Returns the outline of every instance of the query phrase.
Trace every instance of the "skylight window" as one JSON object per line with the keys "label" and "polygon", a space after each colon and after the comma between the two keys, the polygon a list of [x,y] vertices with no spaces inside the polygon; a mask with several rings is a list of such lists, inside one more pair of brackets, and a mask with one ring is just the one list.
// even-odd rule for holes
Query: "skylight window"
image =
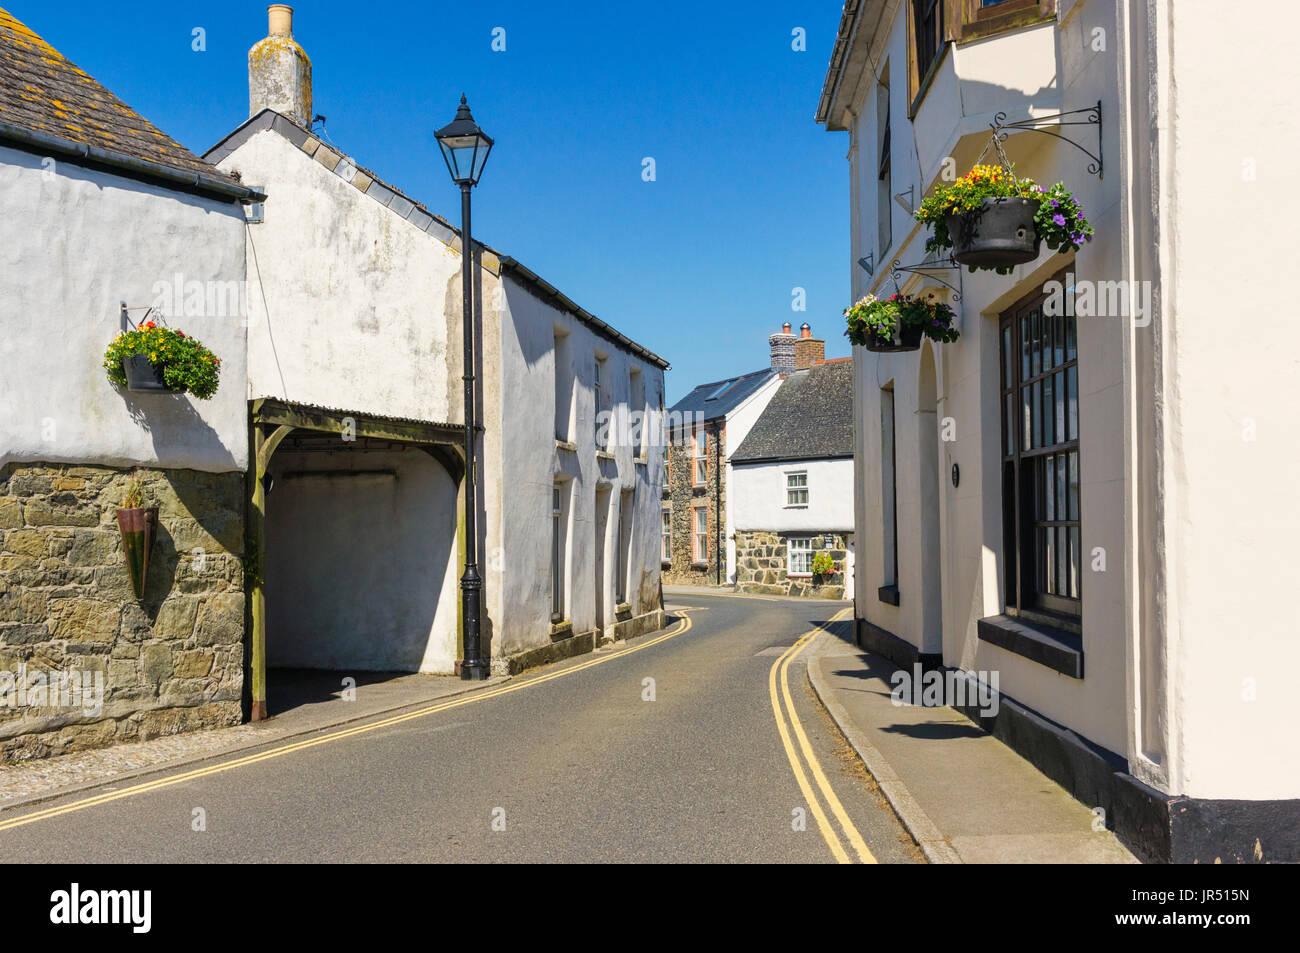
{"label": "skylight window", "polygon": [[737,383],[737,379],[732,379],[725,382],[706,398],[706,400],[714,400],[718,398]]}

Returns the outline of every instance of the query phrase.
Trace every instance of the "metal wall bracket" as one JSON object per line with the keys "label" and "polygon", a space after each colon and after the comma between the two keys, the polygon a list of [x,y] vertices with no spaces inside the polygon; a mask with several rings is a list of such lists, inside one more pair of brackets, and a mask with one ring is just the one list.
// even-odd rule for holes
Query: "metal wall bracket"
{"label": "metal wall bracket", "polygon": [[[915,186],[913,185],[906,190],[893,195],[894,201],[910,215],[915,214],[915,200],[914,198]],[[903,196],[907,196],[906,204],[903,201]]]}
{"label": "metal wall bracket", "polygon": [[[1091,159],[1087,169],[1090,174],[1096,174],[1100,180],[1103,176],[1102,143],[1102,103],[1100,99],[1095,106],[1051,114],[1008,123],[1004,112],[997,113],[990,125],[996,140],[1003,143],[1012,132],[1030,131],[1054,137],[1073,146]],[[1095,153],[1065,135],[1045,129],[1041,126],[1093,126],[1097,131],[1097,145]]]}
{"label": "metal wall bracket", "polygon": [[857,263],[860,265],[869,277],[874,277],[874,251],[866,256],[859,258]]}
{"label": "metal wall bracket", "polygon": [[891,278],[897,291],[899,288],[899,281],[904,273],[923,274],[949,288],[953,293],[953,301],[960,301],[962,297],[960,287],[929,273],[933,271],[955,271],[961,283],[961,267],[950,257],[946,260],[924,261],[911,265],[902,265],[899,259],[895,259],[891,266]]}

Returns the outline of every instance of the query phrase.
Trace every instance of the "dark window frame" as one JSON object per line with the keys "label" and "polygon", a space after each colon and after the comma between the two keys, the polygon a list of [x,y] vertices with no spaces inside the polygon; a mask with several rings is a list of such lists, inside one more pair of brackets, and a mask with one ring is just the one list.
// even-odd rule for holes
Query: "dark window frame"
{"label": "dark window frame", "polygon": [[[1004,603],[1010,611],[1039,612],[1074,621],[1082,619],[1082,542],[1077,320],[1073,314],[1043,315],[1043,306],[1049,295],[1038,289],[1002,314],[998,323],[1000,450],[1002,485],[1004,571],[1003,582]],[[1063,272],[1054,277],[1065,288],[1067,279]],[[1074,291],[1066,287],[1066,302]],[[1033,355],[1037,341],[1039,358]]]}

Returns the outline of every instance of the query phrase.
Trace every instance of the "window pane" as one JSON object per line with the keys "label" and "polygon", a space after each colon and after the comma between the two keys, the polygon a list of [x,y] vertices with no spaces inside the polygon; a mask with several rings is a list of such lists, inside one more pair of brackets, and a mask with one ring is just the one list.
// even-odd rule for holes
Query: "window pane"
{"label": "window pane", "polygon": [[1056,442],[1065,442],[1071,439],[1066,428],[1066,398],[1065,391],[1066,387],[1065,372],[1059,372],[1054,375],[1055,384],[1054,388],[1055,400],[1055,430]]}
{"label": "window pane", "polygon": [[1010,324],[1002,328],[1001,352],[1003,367],[1003,389],[1009,389],[1012,385],[1012,378],[1014,368],[1012,350],[1012,332]]}
{"label": "window pane", "polygon": [[[1066,327],[1066,343],[1065,356],[1066,360],[1075,360],[1077,356],[1076,325],[1076,318],[1074,314],[1070,313],[1065,317]],[[1073,309],[1071,306],[1071,313]]]}
{"label": "window pane", "polygon": [[1068,532],[1069,536],[1069,590],[1068,595],[1072,598],[1080,598],[1079,583],[1080,549],[1080,527],[1070,527]]}
{"label": "window pane", "polygon": [[1041,322],[1039,313],[1035,310],[1030,316],[1031,354],[1031,364],[1030,373],[1032,377],[1041,373],[1042,365]]}
{"label": "window pane", "polygon": [[1015,428],[1014,400],[1013,395],[1007,395],[1004,401],[1004,425],[1003,448],[1004,454],[1009,455],[1014,452]]}
{"label": "window pane", "polygon": [[1067,531],[1066,527],[1058,527],[1055,531],[1057,542],[1056,552],[1057,570],[1053,592],[1059,595],[1068,595],[1067,568],[1067,556],[1068,550]]}
{"label": "window pane", "polygon": [[1067,371],[1067,418],[1069,439],[1075,440],[1079,439],[1078,420],[1078,399],[1077,366],[1072,366]]}
{"label": "window pane", "polygon": [[1068,497],[1068,519],[1075,521],[1079,520],[1079,490],[1078,451],[1068,453],[1068,482],[1069,486]]}
{"label": "window pane", "polygon": [[1037,448],[1043,446],[1042,420],[1042,381],[1034,383],[1031,403],[1032,429],[1032,447]]}
{"label": "window pane", "polygon": [[1053,394],[1055,374],[1044,379],[1043,384],[1044,397],[1043,410],[1043,446],[1049,446],[1059,441],[1053,429],[1054,417],[1053,408],[1055,403]]}
{"label": "window pane", "polygon": [[1058,315],[1053,318],[1053,366],[1057,366],[1064,362],[1065,336],[1064,330],[1065,326],[1064,315]]}
{"label": "window pane", "polygon": [[[1058,498],[1055,492],[1055,481],[1048,478],[1046,485],[1046,491],[1044,496],[1045,512],[1042,518],[1048,521],[1057,519],[1057,511],[1056,502]],[[1044,458],[1048,474],[1054,470],[1054,455],[1050,455]]]}
{"label": "window pane", "polygon": [[1030,449],[1033,445],[1031,437],[1032,416],[1030,405],[1032,395],[1031,388],[1023,387],[1021,394],[1022,405],[1021,410],[1022,421],[1021,434],[1021,450]]}
{"label": "window pane", "polygon": [[1030,375],[1030,326],[1028,317],[1026,316],[1021,318],[1020,322],[1021,336],[1021,379],[1027,379]]}
{"label": "window pane", "polygon": [[1051,549],[1052,534],[1046,529],[1039,526],[1036,530],[1036,537],[1038,541],[1036,564],[1036,589],[1041,592],[1050,591],[1050,584],[1047,574],[1047,567],[1054,565],[1053,556]]}
{"label": "window pane", "polygon": [[1065,454],[1057,454],[1054,458],[1055,479],[1056,489],[1055,496],[1058,502],[1058,519],[1065,520],[1067,511],[1066,492],[1066,463]]}

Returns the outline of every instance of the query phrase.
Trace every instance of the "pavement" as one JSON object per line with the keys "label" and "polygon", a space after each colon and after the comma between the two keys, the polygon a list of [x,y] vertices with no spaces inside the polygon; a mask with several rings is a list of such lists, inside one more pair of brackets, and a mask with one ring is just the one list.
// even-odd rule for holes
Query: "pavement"
{"label": "pavement", "polygon": [[1001,742],[985,732],[953,708],[894,704],[892,675],[899,668],[882,657],[855,647],[850,630],[842,628],[820,635],[807,671],[812,687],[931,863],[1046,863],[1075,864],[1139,862],[1108,829],[1095,830],[1091,811]]}

